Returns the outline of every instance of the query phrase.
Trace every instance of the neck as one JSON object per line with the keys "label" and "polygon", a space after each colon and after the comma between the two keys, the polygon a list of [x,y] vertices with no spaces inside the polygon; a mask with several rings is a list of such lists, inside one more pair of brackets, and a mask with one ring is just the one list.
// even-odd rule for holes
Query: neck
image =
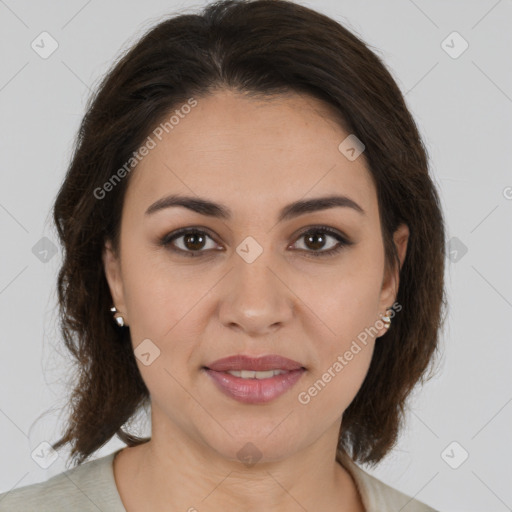
{"label": "neck", "polygon": [[166,510],[203,511],[248,510],[252,512],[320,510],[327,511],[363,511],[362,503],[350,473],[336,461],[334,456],[339,428],[338,422],[316,442],[282,460],[270,460],[263,458],[253,464],[227,459],[210,448],[197,443],[177,429],[172,432],[155,430],[150,442],[131,448],[127,448],[118,454],[114,462],[114,472],[119,491],[127,512],[140,509],[149,509],[156,512]]}

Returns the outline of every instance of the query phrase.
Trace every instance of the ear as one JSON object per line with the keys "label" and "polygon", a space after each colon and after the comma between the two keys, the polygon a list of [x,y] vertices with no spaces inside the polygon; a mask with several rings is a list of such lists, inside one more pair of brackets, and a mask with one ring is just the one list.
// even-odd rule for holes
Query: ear
{"label": "ear", "polygon": [[125,305],[124,290],[119,256],[113,251],[111,240],[106,240],[102,253],[102,257],[105,274],[110,290],[113,302],[117,310],[123,317],[126,325],[128,324],[127,320],[127,311]]}
{"label": "ear", "polygon": [[[405,224],[401,224],[396,230],[393,236],[393,240],[396,248],[398,257],[400,261],[400,269],[395,265],[391,269],[387,264],[382,284],[379,306],[379,313],[385,314],[386,309],[390,308],[395,301],[398,292],[400,271],[406,256],[407,246],[410,232],[408,226]],[[380,335],[384,334],[387,329],[384,328]]]}

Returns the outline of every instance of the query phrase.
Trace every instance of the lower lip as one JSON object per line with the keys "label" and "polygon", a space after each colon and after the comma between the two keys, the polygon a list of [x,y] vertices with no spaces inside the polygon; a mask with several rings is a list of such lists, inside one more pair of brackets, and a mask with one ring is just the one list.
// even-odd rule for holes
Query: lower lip
{"label": "lower lip", "polygon": [[243,379],[224,372],[218,372],[205,368],[206,373],[211,377],[219,389],[228,396],[242,403],[253,404],[267,403],[283,394],[295,385],[305,371],[304,369],[294,370],[287,373],[274,376],[270,378],[262,379]]}

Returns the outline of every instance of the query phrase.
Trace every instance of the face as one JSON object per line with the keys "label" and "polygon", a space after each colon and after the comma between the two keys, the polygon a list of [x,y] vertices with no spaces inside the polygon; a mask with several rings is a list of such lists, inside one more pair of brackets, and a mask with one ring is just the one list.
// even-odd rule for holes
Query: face
{"label": "face", "polygon": [[[197,100],[197,104],[170,131],[151,135],[156,144],[132,172],[122,212],[120,254],[114,254],[108,241],[102,258],[114,303],[129,327],[137,359],[138,366],[151,395],[153,440],[163,436],[179,436],[208,453],[212,450],[228,460],[240,459],[245,450],[253,450],[264,460],[282,459],[320,442],[328,434],[337,436],[342,414],[354,398],[367,373],[376,340],[386,330],[378,319],[394,302],[398,285],[398,272],[386,272],[376,191],[362,154],[351,162],[337,148],[348,135],[320,101],[303,95],[278,96],[266,101],[245,98],[233,92],[222,91]],[[273,355],[294,361],[292,367],[276,357],[262,367],[249,360],[244,368],[236,358],[231,366],[215,366],[214,361],[240,355],[256,358]],[[149,207],[170,195],[215,203],[222,208],[204,205]],[[313,208],[287,208],[295,203],[342,195],[351,201],[329,205],[312,202]],[[404,225],[394,234],[399,256],[404,261],[408,231]],[[282,370],[279,374],[224,373],[243,369]]]}

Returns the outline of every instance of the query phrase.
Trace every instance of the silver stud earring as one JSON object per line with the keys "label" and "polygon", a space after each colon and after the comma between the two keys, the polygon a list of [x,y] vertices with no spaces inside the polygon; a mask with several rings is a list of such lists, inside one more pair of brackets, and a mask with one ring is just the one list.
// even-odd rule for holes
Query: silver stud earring
{"label": "silver stud earring", "polygon": [[385,315],[380,314],[381,319],[383,322],[386,329],[387,329],[390,327],[391,323],[391,316],[390,318],[391,312],[392,310],[388,308],[386,311]]}
{"label": "silver stud earring", "polygon": [[[117,324],[121,327],[125,326],[124,325],[124,320],[123,316],[114,314],[114,318]],[[111,312],[116,313],[117,311],[116,307],[114,306],[113,305],[110,309]]]}

